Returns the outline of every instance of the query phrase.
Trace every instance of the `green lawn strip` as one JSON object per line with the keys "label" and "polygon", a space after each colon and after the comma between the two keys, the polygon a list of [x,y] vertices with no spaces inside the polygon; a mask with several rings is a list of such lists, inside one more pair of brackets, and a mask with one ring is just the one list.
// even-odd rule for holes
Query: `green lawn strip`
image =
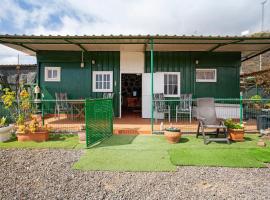
{"label": "green lawn strip", "polygon": [[[243,142],[230,142],[232,143],[228,145],[226,142],[212,142],[207,145],[206,146],[203,142],[203,138],[201,136],[198,138],[197,139],[195,135],[186,135],[185,133],[181,139],[180,143],[176,144],[171,147],[176,148],[200,148],[198,149],[205,148],[210,149],[223,148],[221,149],[227,148],[231,149],[234,148],[238,149],[247,148],[255,148],[257,147],[257,143],[259,139],[257,134],[245,134],[245,141]],[[268,141],[268,145],[270,144]]]}
{"label": "green lawn strip", "polygon": [[50,136],[50,140],[45,142],[18,142],[16,138],[17,137],[14,137],[10,140],[5,142],[1,142],[0,144],[0,148],[20,148],[18,149],[25,148],[55,148],[72,149],[78,146],[78,138],[76,135],[60,134],[51,134]]}
{"label": "green lawn strip", "polygon": [[119,150],[167,150],[171,148],[171,145],[167,143],[167,142],[164,136],[148,135],[113,135],[113,136],[102,142],[98,145],[93,148],[97,148]]}
{"label": "green lawn strip", "polygon": [[270,149],[269,147],[267,148],[260,148],[252,149],[250,150],[250,154],[254,157],[259,161],[267,163],[270,163]]}
{"label": "green lawn strip", "polygon": [[171,162],[167,151],[161,150],[150,151],[140,150],[127,150],[129,151],[118,149],[100,149],[97,148],[93,149],[89,149],[73,166],[74,169],[84,170],[103,171],[134,171],[138,172],[151,171],[175,171],[176,167]]}
{"label": "green lawn strip", "polygon": [[205,149],[189,148],[185,149],[184,147],[180,149],[173,149],[169,150],[171,161],[174,164],[180,166],[186,165],[187,166],[210,166],[233,167],[241,167],[245,168],[250,167],[250,168],[257,167],[265,167],[265,164],[257,159],[250,153],[250,149],[234,149],[236,148],[228,149]]}

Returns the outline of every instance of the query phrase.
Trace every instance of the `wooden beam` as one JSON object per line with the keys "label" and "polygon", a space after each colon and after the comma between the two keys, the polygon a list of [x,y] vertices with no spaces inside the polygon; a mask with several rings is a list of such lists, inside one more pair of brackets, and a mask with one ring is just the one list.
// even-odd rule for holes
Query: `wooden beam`
{"label": "wooden beam", "polygon": [[87,51],[81,44],[75,43],[67,39],[64,39],[65,41],[71,44],[75,45],[79,47],[84,51],[86,52]]}
{"label": "wooden beam", "polygon": [[260,52],[250,56],[248,56],[245,58],[240,61],[243,62],[255,57],[267,52],[270,51],[270,47],[268,47],[268,48]]}
{"label": "wooden beam", "polygon": [[7,44],[11,44],[23,47],[23,48],[27,49],[36,53],[36,50],[25,45],[21,43],[13,42],[7,42],[0,39],[0,43]]}
{"label": "wooden beam", "polygon": [[225,43],[218,44],[210,49],[209,48],[209,52],[211,52],[219,48],[219,47],[231,44],[235,44],[240,42],[244,40],[238,40],[236,41]]}

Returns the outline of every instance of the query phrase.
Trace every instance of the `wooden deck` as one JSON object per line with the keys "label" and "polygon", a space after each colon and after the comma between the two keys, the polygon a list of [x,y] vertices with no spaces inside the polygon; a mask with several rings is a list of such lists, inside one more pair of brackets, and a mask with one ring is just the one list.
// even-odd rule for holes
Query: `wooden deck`
{"label": "wooden deck", "polygon": [[[122,118],[115,118],[113,126],[114,128],[114,134],[151,134],[151,130],[150,119],[142,119],[139,115],[133,114],[135,115],[127,115]],[[59,119],[53,116],[47,117],[44,122],[55,132],[75,132],[80,130],[80,129],[85,123],[83,119],[77,120],[73,120],[69,118],[65,115],[61,115]],[[154,131],[160,131],[160,123],[163,121],[164,125],[164,128],[169,127],[171,124],[176,127],[180,128],[182,132],[187,133],[196,133],[198,122],[194,119],[190,124],[187,120],[176,123],[173,119],[170,124],[168,121],[160,120],[158,120],[158,122],[154,124]],[[246,132],[257,132],[256,124],[256,120],[250,120],[244,123]]]}

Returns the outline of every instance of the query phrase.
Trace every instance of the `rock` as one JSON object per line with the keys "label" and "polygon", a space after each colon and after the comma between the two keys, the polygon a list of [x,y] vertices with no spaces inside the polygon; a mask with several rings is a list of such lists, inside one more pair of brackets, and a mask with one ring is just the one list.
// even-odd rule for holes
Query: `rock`
{"label": "rock", "polygon": [[266,143],[261,139],[257,142],[257,146],[264,147],[266,147]]}

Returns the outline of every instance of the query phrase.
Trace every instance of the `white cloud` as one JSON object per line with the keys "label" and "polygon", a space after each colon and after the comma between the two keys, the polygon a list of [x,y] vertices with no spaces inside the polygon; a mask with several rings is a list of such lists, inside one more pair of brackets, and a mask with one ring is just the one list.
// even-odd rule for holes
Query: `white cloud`
{"label": "white cloud", "polygon": [[1,45],[0,46],[0,64],[18,64],[18,55],[19,57],[19,63],[22,64],[35,64],[36,62],[36,58],[32,56],[30,56],[15,50],[5,46]]}

